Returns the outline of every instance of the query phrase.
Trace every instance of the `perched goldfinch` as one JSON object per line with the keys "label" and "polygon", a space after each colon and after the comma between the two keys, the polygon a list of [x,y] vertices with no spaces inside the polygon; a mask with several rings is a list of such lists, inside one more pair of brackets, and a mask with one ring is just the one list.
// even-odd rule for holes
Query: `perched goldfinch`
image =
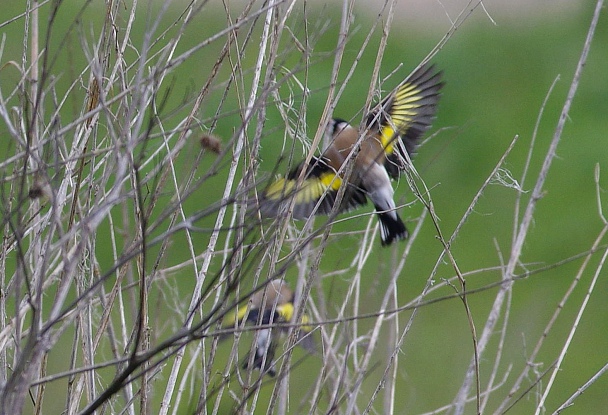
{"label": "perched goldfinch", "polygon": [[[261,214],[265,217],[274,217],[286,211],[293,201],[293,218],[305,219],[314,214],[327,214],[332,211],[340,187],[346,185],[345,193],[337,210],[344,211],[365,204],[368,197],[372,201],[379,219],[382,245],[388,245],[397,240],[407,239],[409,233],[397,212],[393,196],[394,192],[391,183],[408,164],[405,153],[412,157],[421,137],[433,122],[442,86],[441,72],[436,72],[433,66],[423,65],[406,78],[396,89],[367,115],[365,123],[359,129],[340,119],[334,118],[326,128],[325,139],[330,143],[320,157],[313,157],[309,165],[301,163],[286,176],[269,185],[261,194],[258,201]],[[345,161],[350,157],[355,160],[352,173],[345,181]],[[305,168],[302,182],[298,185],[297,181],[300,175]],[[355,150],[357,155],[349,156]]]}
{"label": "perched goldfinch", "polygon": [[[288,323],[292,321],[294,310],[294,294],[286,282],[280,279],[274,279],[264,289],[259,291],[252,296],[247,304],[238,308],[235,314],[226,318],[222,325],[223,329],[233,327],[237,324],[242,324],[243,320],[254,325],[267,325],[275,323]],[[257,331],[255,348],[252,366],[275,377],[276,373],[273,360],[279,338],[283,334],[287,332],[287,327],[281,328],[264,328]],[[315,352],[315,344],[311,334],[312,327],[304,325],[300,329],[300,336],[297,343],[310,353]],[[247,356],[242,367],[248,368],[250,360]],[[303,324],[308,323],[308,318],[305,314],[302,319]]]}

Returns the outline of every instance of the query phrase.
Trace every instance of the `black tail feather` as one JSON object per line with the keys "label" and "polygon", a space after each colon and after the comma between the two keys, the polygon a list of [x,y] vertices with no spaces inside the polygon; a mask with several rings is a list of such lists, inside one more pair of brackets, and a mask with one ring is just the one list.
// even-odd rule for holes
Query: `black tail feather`
{"label": "black tail feather", "polygon": [[395,241],[407,239],[409,237],[409,233],[405,225],[399,216],[394,212],[382,212],[377,214],[380,222],[381,240],[382,246],[387,246],[391,244]]}

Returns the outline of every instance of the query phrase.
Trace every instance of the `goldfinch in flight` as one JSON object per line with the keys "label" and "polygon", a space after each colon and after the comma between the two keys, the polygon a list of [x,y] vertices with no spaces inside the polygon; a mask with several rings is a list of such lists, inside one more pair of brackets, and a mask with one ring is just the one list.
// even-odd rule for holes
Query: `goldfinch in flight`
{"label": "goldfinch in flight", "polygon": [[[433,65],[423,65],[413,72],[387,97],[367,115],[364,124],[357,128],[342,119],[333,118],[325,130],[326,142],[330,143],[321,156],[312,158],[309,165],[299,164],[286,176],[270,184],[258,197],[259,208],[263,217],[274,217],[286,211],[293,204],[292,216],[296,219],[308,219],[311,215],[328,214],[332,211],[341,186],[347,186],[337,211],[342,212],[366,203],[368,197],[373,202],[380,224],[381,242],[383,246],[390,245],[393,241],[406,239],[409,232],[396,211],[391,180],[399,178],[399,173],[407,168],[408,163],[406,153],[412,157],[421,137],[429,128],[435,117],[436,109],[442,87],[441,72],[435,71]],[[355,160],[351,176],[345,179],[346,168],[345,163],[349,158]],[[303,179],[298,185],[298,180],[304,168]]]}
{"label": "goldfinch in flight", "polygon": [[[223,321],[222,328],[229,328],[243,324],[243,320],[254,325],[268,325],[278,323],[290,323],[294,316],[294,293],[283,279],[274,279],[263,289],[252,295],[248,303],[238,308],[234,315],[230,315]],[[272,376],[276,375],[273,361],[279,337],[288,331],[287,327],[279,328],[264,328],[257,331],[256,338],[256,343],[254,347],[253,367],[267,373]],[[312,327],[304,324],[300,329],[300,335],[297,343],[310,353],[315,353],[315,344],[311,333]],[[244,361],[243,368],[247,369],[251,360],[249,356]],[[308,318],[305,314],[302,318],[302,324],[308,323]]]}

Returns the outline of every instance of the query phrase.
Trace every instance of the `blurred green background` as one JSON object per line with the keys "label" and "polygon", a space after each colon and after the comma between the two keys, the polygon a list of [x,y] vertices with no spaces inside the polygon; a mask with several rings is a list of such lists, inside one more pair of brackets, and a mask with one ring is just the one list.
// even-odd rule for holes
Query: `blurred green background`
{"label": "blurred green background", "polygon": [[[591,19],[593,2],[515,2],[509,7],[491,2],[486,5],[494,23],[478,7],[432,60],[444,73],[445,84],[436,122],[431,131],[439,133],[419,150],[414,163],[430,190],[443,233],[448,237],[515,135],[520,137],[504,167],[519,181],[541,107],[553,82],[557,81],[541,117],[527,182],[521,183],[527,200],[557,123]],[[599,166],[601,188],[608,188],[608,64],[608,24],[604,10],[572,108],[525,246],[521,271],[559,262],[589,249],[603,226],[597,208],[594,170]],[[400,358],[396,409],[398,413],[422,413],[452,402],[472,355],[471,336],[462,304],[456,299],[424,307],[417,316]],[[527,356],[574,278],[582,260],[577,260],[517,282],[514,287],[509,327],[499,377],[511,370],[505,386],[495,392],[489,410],[506,395],[513,379],[527,363]],[[495,183],[486,190],[451,248],[462,272],[498,266],[510,255],[516,190]],[[545,407],[552,411],[608,361],[608,312],[605,307],[608,284],[603,271]],[[419,5],[398,5],[381,70],[381,78],[403,65],[382,87],[387,91],[405,77],[450,29],[450,22],[440,4]],[[305,32],[303,17],[306,12],[308,30],[316,40],[307,79],[302,71],[297,76],[312,91],[307,103],[308,137],[314,136],[325,101],[340,21],[341,8],[318,1],[291,15],[289,25],[301,41]],[[101,4],[91,3],[78,22],[79,30],[64,39],[62,33],[73,22],[79,6],[76,2],[61,7],[51,39],[59,90],[66,90],[72,78],[86,63],[76,32],[91,40],[100,28]],[[399,281],[399,304],[405,304],[420,293],[442,249],[431,223],[427,219]],[[175,70],[169,109],[190,98],[203,85],[224,41],[224,37],[198,52]],[[336,108],[335,116],[356,121],[361,119],[380,36],[376,30]],[[565,308],[537,360],[539,373],[547,369],[558,354],[571,327],[599,258],[598,254]],[[374,312],[388,280],[384,265],[392,260],[392,251],[375,246],[374,257],[367,265],[361,312]],[[341,71],[343,81],[381,7],[374,3],[358,4]],[[212,2],[195,17],[177,51],[183,51],[227,25],[222,7]],[[282,120],[270,107],[260,152],[262,172],[272,172],[283,148]],[[599,413],[608,407],[608,380],[601,378],[565,413],[574,414]],[[336,239],[326,251],[322,272],[345,266],[356,250],[356,235]],[[0,28],[6,39],[1,63],[21,60],[23,21],[19,20]],[[214,133],[221,137],[231,137],[240,122],[236,97],[230,93]],[[185,202],[191,212],[220,198],[225,168],[201,188],[201,195]],[[321,363],[315,356],[293,370],[292,390],[307,390]],[[480,332],[497,290],[493,289],[471,295],[469,302]],[[141,5],[141,18],[136,19],[131,40],[135,46],[141,44],[146,27],[160,9],[160,4]],[[229,72],[223,67],[211,96],[203,103],[202,123],[214,116]],[[323,282],[328,298],[341,298],[349,284],[348,275]],[[509,413],[531,414],[540,392],[533,388]],[[500,271],[487,271],[468,278],[470,290],[501,279]],[[159,30],[177,30],[170,25],[179,17],[185,6],[177,1],[167,11]],[[280,60],[287,71],[300,63],[301,56],[285,38],[285,49],[291,51]],[[85,93],[82,87],[62,113],[64,120],[78,113]],[[3,94],[20,77],[5,65],[0,72]],[[175,282],[185,299],[194,284],[189,275],[176,275]],[[185,261],[189,257],[178,236],[172,248],[171,261]],[[242,66],[252,69],[257,55],[254,42],[247,47]],[[360,220],[347,220],[335,226],[334,232],[364,228]],[[365,380],[365,392],[370,395],[383,369],[382,365]],[[482,387],[492,369],[492,353],[482,359]],[[198,151],[193,141],[182,158],[184,172]],[[403,210],[403,218],[415,219],[423,209],[419,202]],[[403,180],[395,192],[404,202],[414,200]],[[4,6],[7,16],[16,16],[22,7],[15,2]],[[441,265],[438,278],[453,277],[453,269],[447,264]],[[61,370],[62,358],[51,353],[50,370]],[[452,295],[453,290],[446,287],[432,296]],[[298,109],[298,85],[290,84]],[[201,251],[206,245],[206,234],[198,235]],[[110,252],[99,251],[99,258],[111,261]],[[174,120],[180,120],[189,108],[176,112]],[[292,410],[296,414],[300,397],[293,398]],[[453,19],[457,5],[446,4]],[[204,159],[200,172],[214,160]],[[232,16],[237,16],[240,5],[233,5]],[[286,277],[295,283],[295,270]],[[410,314],[404,311],[401,325]],[[9,141],[2,147],[15,148]],[[222,355],[216,362],[221,370]]]}

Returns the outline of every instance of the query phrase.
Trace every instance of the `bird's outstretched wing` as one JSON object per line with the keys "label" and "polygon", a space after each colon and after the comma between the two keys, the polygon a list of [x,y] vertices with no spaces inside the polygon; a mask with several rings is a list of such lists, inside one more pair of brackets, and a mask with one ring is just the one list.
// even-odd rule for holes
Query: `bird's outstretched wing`
{"label": "bird's outstretched wing", "polygon": [[401,170],[405,169],[405,151],[409,155],[413,154],[422,135],[427,131],[435,117],[436,109],[443,83],[441,79],[442,72],[436,72],[433,65],[423,65],[411,74],[386,98],[369,113],[365,125],[368,130],[378,134],[386,157],[385,167],[391,178],[397,178]]}
{"label": "bird's outstretched wing", "polygon": [[296,219],[306,219],[313,214],[326,214],[330,213],[335,203],[340,187],[344,185],[348,185],[338,211],[345,211],[366,203],[367,199],[363,190],[352,184],[345,184],[334,169],[326,163],[322,157],[313,157],[305,172],[303,181],[298,185],[298,179],[304,167],[303,161],[286,176],[278,179],[265,188],[260,196],[259,205],[262,216],[267,217],[275,217],[284,209],[288,208],[294,197],[294,204],[292,217]]}

